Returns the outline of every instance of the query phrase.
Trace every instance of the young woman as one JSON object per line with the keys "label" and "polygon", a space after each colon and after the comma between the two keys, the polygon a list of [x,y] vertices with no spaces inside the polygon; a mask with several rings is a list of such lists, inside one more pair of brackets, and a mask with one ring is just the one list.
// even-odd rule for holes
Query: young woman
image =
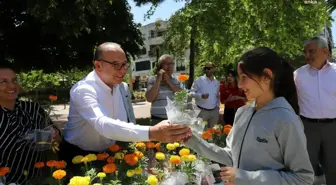
{"label": "young woman", "polygon": [[[34,149],[34,143],[26,140],[25,137],[27,134],[32,132],[36,129],[42,129],[46,126],[51,123],[50,119],[43,108],[36,103],[32,102],[21,101],[17,99],[18,97],[20,87],[18,81],[16,74],[11,64],[2,62],[0,65],[0,167],[10,167],[10,173],[5,177],[6,183],[28,184],[31,179],[41,177],[42,173],[41,169],[34,168],[35,163],[44,160],[45,153],[38,151]],[[60,142],[60,131],[55,127],[55,134],[52,140]],[[25,175],[24,171],[29,172]]]}
{"label": "young woman", "polygon": [[224,114],[223,117],[225,124],[229,124],[232,125],[234,121],[234,117],[238,108],[245,105],[246,99],[246,98],[243,91],[239,88],[238,89],[237,77],[236,72],[232,71],[231,70],[228,74],[227,81],[228,82],[226,87],[221,86],[220,91],[220,100],[222,104],[225,104]]}
{"label": "young woman", "polygon": [[272,49],[265,47],[258,47],[244,54],[238,64],[239,86],[244,92],[248,99],[255,99],[252,103],[244,106],[238,109],[235,119],[233,128],[227,138],[227,147],[223,148],[208,143],[193,134],[185,143],[189,147],[201,155],[227,166],[222,168],[220,174],[226,185],[313,185],[314,174],[306,148],[306,140],[302,123],[297,114],[299,110],[298,106],[296,90],[293,78],[293,68]]}

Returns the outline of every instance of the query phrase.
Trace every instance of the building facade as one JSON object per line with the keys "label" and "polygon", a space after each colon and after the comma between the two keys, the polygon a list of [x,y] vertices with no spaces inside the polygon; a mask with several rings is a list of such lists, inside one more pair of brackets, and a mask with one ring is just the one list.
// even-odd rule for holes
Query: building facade
{"label": "building facade", "polygon": [[[132,76],[135,81],[134,88],[137,89],[146,88],[147,84],[146,83],[149,76],[153,75],[152,71],[155,67],[157,61],[160,56],[164,54],[170,54],[163,51],[164,34],[166,33],[168,25],[168,21],[158,20],[153,23],[148,24],[141,27],[141,31],[144,44],[141,54],[135,58],[133,67]],[[174,75],[177,75],[181,73],[186,73],[188,69],[187,68],[187,62],[189,58],[189,50],[185,52],[185,57],[179,60],[175,59],[175,71]]]}

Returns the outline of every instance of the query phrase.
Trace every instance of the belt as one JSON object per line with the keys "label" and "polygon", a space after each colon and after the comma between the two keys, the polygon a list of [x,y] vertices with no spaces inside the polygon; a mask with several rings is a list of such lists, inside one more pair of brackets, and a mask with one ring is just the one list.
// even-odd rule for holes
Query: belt
{"label": "belt", "polygon": [[308,118],[300,115],[300,117],[303,121],[304,120],[317,123],[327,123],[336,122],[336,118],[330,118],[322,119],[318,119]]}
{"label": "belt", "polygon": [[217,107],[216,107],[212,109],[207,109],[197,105],[198,108],[202,110],[211,111],[215,110]]}

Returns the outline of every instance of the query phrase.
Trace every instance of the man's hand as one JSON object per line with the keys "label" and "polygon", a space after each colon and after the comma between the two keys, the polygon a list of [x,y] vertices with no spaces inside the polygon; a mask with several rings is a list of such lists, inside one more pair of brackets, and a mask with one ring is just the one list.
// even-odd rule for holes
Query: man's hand
{"label": "man's hand", "polygon": [[149,131],[149,140],[154,141],[167,142],[171,142],[180,141],[187,136],[190,130],[187,126],[183,125],[173,124],[169,122],[171,121],[165,120],[163,121],[162,121],[156,125],[151,127]]}
{"label": "man's hand", "polygon": [[224,181],[225,185],[233,185],[235,184],[236,172],[236,168],[228,167],[225,167],[221,168],[221,174],[220,172],[221,178]]}
{"label": "man's hand", "polygon": [[62,140],[61,134],[59,130],[54,128],[53,127],[53,132],[52,139],[53,143],[55,140],[55,142],[60,143]]}
{"label": "man's hand", "polygon": [[209,95],[207,92],[206,94],[202,94],[201,98],[202,96],[202,99],[208,99]]}
{"label": "man's hand", "polygon": [[157,79],[161,81],[162,80],[163,80],[164,73],[165,74],[166,74],[165,70],[161,69],[160,69],[157,74]]}
{"label": "man's hand", "polygon": [[182,138],[181,142],[183,143],[188,141],[191,137],[192,135],[192,131],[190,127],[189,130],[187,134],[184,138]]}

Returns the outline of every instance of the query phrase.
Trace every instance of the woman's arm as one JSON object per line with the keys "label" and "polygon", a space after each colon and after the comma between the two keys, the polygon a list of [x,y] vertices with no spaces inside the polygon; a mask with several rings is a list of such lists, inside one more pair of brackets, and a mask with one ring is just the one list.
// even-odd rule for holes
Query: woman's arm
{"label": "woman's arm", "polygon": [[[216,145],[209,143],[193,134],[191,138],[186,142],[185,143],[186,146],[190,148],[196,152],[200,155],[214,161],[230,166],[233,164],[232,159],[231,150],[228,144],[228,146],[224,148],[222,148]],[[228,140],[230,140],[229,135],[227,138],[227,143],[228,143],[232,143]]]}
{"label": "woman's arm", "polygon": [[304,185],[312,185],[314,181],[314,174],[313,169],[311,165],[306,147],[306,139],[301,121],[298,118],[294,119],[284,124],[278,124],[282,126],[280,126],[275,134],[277,136],[279,145],[281,149],[284,161],[283,161],[286,168],[281,171],[271,170],[248,171],[242,170],[237,169],[236,176],[235,184],[240,185]]}

